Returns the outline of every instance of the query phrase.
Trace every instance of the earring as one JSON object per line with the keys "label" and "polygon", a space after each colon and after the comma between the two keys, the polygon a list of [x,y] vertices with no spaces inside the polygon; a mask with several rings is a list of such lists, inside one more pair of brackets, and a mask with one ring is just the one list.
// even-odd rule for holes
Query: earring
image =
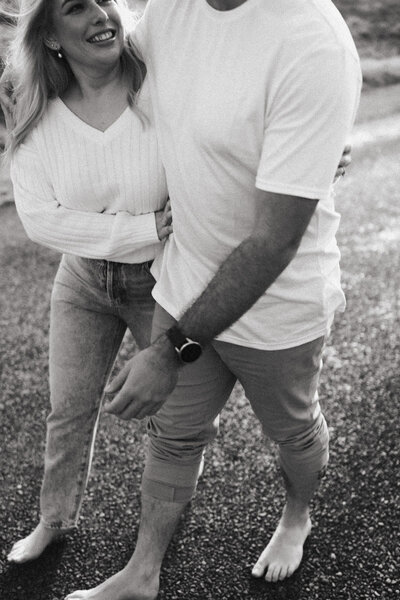
{"label": "earring", "polygon": [[57,42],[53,42],[50,44],[53,51],[57,52],[57,57],[60,59],[64,58],[63,57],[61,50],[61,46]]}

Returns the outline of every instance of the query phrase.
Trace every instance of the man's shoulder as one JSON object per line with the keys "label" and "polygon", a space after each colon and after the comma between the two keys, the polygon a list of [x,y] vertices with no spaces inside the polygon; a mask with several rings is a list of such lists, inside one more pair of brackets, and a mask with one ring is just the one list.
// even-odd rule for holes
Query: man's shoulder
{"label": "man's shoulder", "polygon": [[303,46],[304,49],[309,48],[316,44],[334,50],[347,51],[358,59],[357,51],[352,36],[348,27],[342,16],[331,0],[312,0],[308,2],[301,0],[282,0],[286,11],[282,13],[284,22],[283,28],[284,34],[288,42],[291,41],[293,45]]}
{"label": "man's shoulder", "polygon": [[190,10],[190,0],[148,0],[145,11],[137,26],[133,37],[136,41],[138,30],[143,37],[144,30],[146,35],[150,35],[150,39],[152,44],[160,38],[162,33],[168,33],[167,29],[179,20],[179,15],[187,10]]}
{"label": "man's shoulder", "polygon": [[148,0],[146,8],[147,13],[153,16],[159,16],[167,11],[176,11],[182,8],[187,4],[189,4],[189,0]]}

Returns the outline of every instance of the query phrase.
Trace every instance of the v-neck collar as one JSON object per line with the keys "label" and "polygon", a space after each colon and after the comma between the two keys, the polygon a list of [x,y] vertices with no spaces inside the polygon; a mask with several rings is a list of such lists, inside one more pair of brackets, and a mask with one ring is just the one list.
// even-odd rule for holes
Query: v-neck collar
{"label": "v-neck collar", "polygon": [[112,124],[104,131],[102,131],[90,125],[79,117],[58,97],[54,101],[59,111],[63,117],[74,129],[96,141],[103,143],[113,138],[121,132],[125,127],[125,122],[130,110],[129,104]]}

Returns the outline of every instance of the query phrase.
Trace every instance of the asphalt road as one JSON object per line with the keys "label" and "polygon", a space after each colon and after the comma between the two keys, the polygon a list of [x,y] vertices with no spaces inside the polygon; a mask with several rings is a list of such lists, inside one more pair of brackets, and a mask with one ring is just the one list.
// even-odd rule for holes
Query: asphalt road
{"label": "asphalt road", "polygon": [[[271,444],[262,441],[260,429],[238,387],[223,413],[220,437],[207,454],[206,467],[195,501],[189,507],[167,556],[162,574],[160,600],[375,600],[394,600],[400,597],[398,574],[398,496],[399,450],[398,446],[400,349],[400,268],[399,141],[380,137],[378,141],[356,144],[353,165],[337,189],[337,205],[342,217],[339,239],[342,250],[343,281],[348,301],[347,311],[338,317],[326,352],[321,387],[321,400],[329,423],[332,441],[330,470],[315,499],[313,513],[314,528],[305,548],[304,563],[294,576],[282,584],[269,584],[251,579],[250,567],[276,526],[283,500]],[[4,600],[61,600],[72,588],[93,586],[123,566],[134,548],[139,510],[139,484],[143,461],[144,428],[116,422],[107,415],[101,422],[91,480],[83,509],[80,528],[63,542],[50,548],[39,560],[21,567],[9,566],[4,559],[13,540],[29,533],[37,518],[37,498],[41,479],[45,415],[47,411],[46,351],[45,340],[48,321],[48,301],[58,256],[25,240],[12,205],[0,207],[0,354],[1,358],[0,433],[3,441],[0,457],[0,597]],[[127,339],[120,361],[129,353],[131,345]]]}

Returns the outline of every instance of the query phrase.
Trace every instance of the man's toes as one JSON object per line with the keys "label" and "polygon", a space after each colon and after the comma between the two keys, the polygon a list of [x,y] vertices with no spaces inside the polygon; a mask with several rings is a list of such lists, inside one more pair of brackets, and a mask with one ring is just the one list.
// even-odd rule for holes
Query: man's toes
{"label": "man's toes", "polygon": [[19,541],[15,543],[12,547],[10,552],[14,552],[13,551],[18,549],[24,545],[25,540],[19,540]]}
{"label": "man's toes", "polygon": [[287,578],[289,575],[288,576],[289,571],[289,567],[282,567],[280,571],[279,580],[281,581]]}
{"label": "man's toes", "polygon": [[282,571],[282,567],[279,565],[277,565],[274,570],[273,575],[272,581],[275,583],[278,581],[279,581],[281,572]]}
{"label": "man's toes", "polygon": [[21,539],[21,540],[18,541],[13,544],[12,549],[12,550],[17,548],[25,541]]}
{"label": "man's toes", "polygon": [[275,573],[277,568],[276,565],[272,564],[271,563],[268,567],[268,568],[265,575],[265,580],[269,582],[273,582],[277,580],[276,578],[275,580]]}
{"label": "man's toes", "polygon": [[18,564],[21,564],[25,562],[28,560],[25,554],[17,554],[19,555],[15,555],[9,559],[9,563],[10,562]]}
{"label": "man's toes", "polygon": [[12,551],[11,551],[7,557],[8,561],[12,562],[16,562],[20,560],[23,555],[23,550],[21,549],[16,549]]}
{"label": "man's toes", "polygon": [[255,577],[262,577],[264,573],[265,569],[265,566],[261,562],[257,562],[253,567],[252,571],[252,575]]}
{"label": "man's toes", "polygon": [[263,576],[265,572],[269,562],[267,548],[265,548],[263,552],[262,552],[254,566],[252,571],[252,575],[256,577],[261,577]]}
{"label": "man's toes", "polygon": [[293,574],[297,568],[297,567],[295,564],[294,566],[290,566],[288,567],[286,576],[287,578],[293,575]]}

